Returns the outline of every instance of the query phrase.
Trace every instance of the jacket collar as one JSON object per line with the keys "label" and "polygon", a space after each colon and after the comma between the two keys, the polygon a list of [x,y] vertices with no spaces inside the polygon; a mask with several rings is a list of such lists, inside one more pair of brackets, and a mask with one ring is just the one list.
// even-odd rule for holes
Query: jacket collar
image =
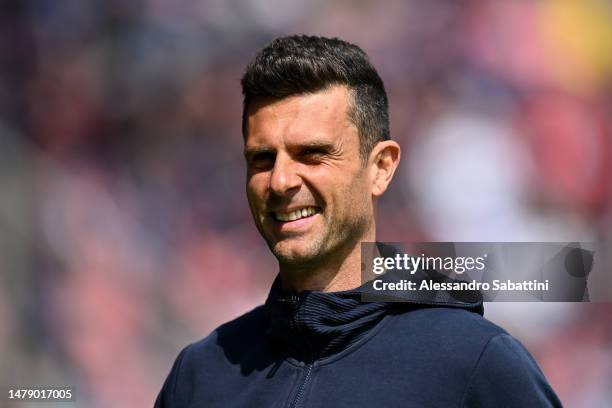
{"label": "jacket collar", "polygon": [[[343,350],[361,339],[389,313],[404,313],[415,308],[428,307],[446,307],[461,308],[483,314],[482,298],[475,293],[453,294],[444,291],[385,293],[372,294],[372,286],[367,282],[360,287],[351,290],[335,292],[305,291],[298,293],[283,289],[278,275],[273,284],[265,304],[268,323],[267,333],[273,342],[277,342],[285,353],[301,361],[311,361],[329,356]],[[396,281],[402,277],[387,272],[379,278],[389,282]],[[392,255],[396,249],[378,244],[381,254]],[[417,279],[432,279],[432,274],[419,271]]]}
{"label": "jacket collar", "polygon": [[388,309],[388,304],[384,302],[361,302],[361,293],[359,289],[337,292],[304,291],[298,294],[294,292],[283,290],[280,281],[280,277],[276,277],[265,305],[268,318],[268,334],[273,340],[278,342],[287,354],[301,361],[312,361],[332,355],[355,343],[360,339],[384,317]]}

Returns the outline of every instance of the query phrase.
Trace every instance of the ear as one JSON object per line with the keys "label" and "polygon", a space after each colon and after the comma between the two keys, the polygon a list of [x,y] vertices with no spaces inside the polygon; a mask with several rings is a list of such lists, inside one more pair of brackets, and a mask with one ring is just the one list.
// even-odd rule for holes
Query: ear
{"label": "ear", "polygon": [[386,190],[391,181],[400,161],[401,151],[399,144],[391,140],[387,140],[378,143],[372,150],[369,157],[369,166],[372,179],[372,194],[375,198],[381,196]]}

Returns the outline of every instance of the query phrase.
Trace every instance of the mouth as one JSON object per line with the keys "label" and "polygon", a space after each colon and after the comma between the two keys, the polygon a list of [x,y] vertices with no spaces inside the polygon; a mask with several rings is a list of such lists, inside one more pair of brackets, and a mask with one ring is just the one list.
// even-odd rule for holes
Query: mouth
{"label": "mouth", "polygon": [[271,213],[274,220],[285,223],[299,220],[311,217],[321,212],[321,208],[314,206],[308,206],[286,211],[275,211]]}

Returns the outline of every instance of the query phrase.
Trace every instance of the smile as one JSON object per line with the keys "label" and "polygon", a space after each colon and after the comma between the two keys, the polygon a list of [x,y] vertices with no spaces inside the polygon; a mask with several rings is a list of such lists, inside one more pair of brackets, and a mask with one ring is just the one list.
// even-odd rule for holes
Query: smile
{"label": "smile", "polygon": [[273,212],[273,216],[275,220],[285,222],[289,221],[293,221],[312,216],[320,211],[320,208],[311,206],[310,207],[306,207],[299,209],[294,210],[290,212]]}

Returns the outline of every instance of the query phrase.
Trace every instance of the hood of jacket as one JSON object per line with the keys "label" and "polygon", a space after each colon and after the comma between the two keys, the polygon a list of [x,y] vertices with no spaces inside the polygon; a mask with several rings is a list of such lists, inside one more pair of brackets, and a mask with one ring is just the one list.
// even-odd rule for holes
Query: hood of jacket
{"label": "hood of jacket", "polygon": [[[374,293],[371,283],[367,282],[355,289],[335,292],[305,291],[298,293],[282,288],[280,276],[277,276],[272,286],[265,304],[265,309],[268,323],[267,334],[287,355],[306,362],[324,358],[343,350],[362,339],[388,314],[406,313],[417,308],[436,307],[462,308],[483,315],[483,305],[482,298],[478,292],[422,291],[390,291]],[[416,280],[427,279],[442,281],[448,279],[434,272],[419,270],[412,278]],[[398,282],[403,276],[389,272],[377,278],[387,282]],[[394,247],[378,244],[381,255],[392,256],[396,251]]]}

